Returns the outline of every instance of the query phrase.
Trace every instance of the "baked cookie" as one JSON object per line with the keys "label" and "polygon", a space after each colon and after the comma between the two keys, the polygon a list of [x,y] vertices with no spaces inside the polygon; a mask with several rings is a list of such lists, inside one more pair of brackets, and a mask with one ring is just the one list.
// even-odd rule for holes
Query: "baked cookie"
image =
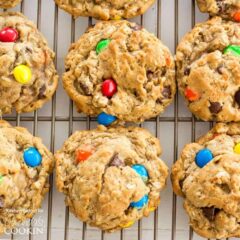
{"label": "baked cookie", "polygon": [[59,7],[63,9],[71,14],[75,17],[82,16],[93,17],[99,19],[106,20],[113,19],[118,20],[122,18],[131,18],[143,14],[156,0],[134,0],[129,1],[125,0],[100,0],[96,1],[92,0],[77,0],[73,1],[69,0],[55,0]]}
{"label": "baked cookie", "polygon": [[202,12],[207,12],[211,15],[218,15],[224,18],[240,22],[240,1],[238,0],[197,0],[197,3],[199,7]]}
{"label": "baked cookie", "polygon": [[49,48],[46,41],[33,23],[20,13],[10,13],[6,12],[0,14],[0,94],[0,111],[3,113],[9,113],[14,109],[18,112],[29,112],[39,108],[47,101],[51,98],[55,91],[57,86],[58,78],[54,64],[54,53]]}
{"label": "baked cookie", "polygon": [[240,148],[240,123],[233,123],[229,124],[219,123],[204,136],[197,141],[189,144],[185,146],[178,161],[174,165],[172,169],[172,180],[174,192],[178,195],[184,197],[184,206],[189,216],[191,226],[197,233],[206,238],[217,239],[236,237],[240,236]]}
{"label": "baked cookie", "polygon": [[146,130],[139,128],[125,128],[121,127],[108,129],[101,125],[95,130],[76,132],[66,141],[62,149],[57,152],[55,156],[56,160],[56,182],[58,190],[66,195],[66,204],[70,207],[70,211],[74,213],[76,217],[89,224],[110,232],[119,229],[129,227],[136,221],[144,216],[148,216],[150,212],[156,209],[160,201],[160,192],[165,185],[168,172],[168,168],[159,158],[161,151],[160,145],[158,139],[154,137]]}
{"label": "baked cookie", "polygon": [[152,117],[155,117],[164,110],[166,106],[170,104],[175,94],[175,80],[174,61],[168,48],[163,45],[154,35],[149,33],[139,25],[125,21],[112,21],[108,22],[100,22],[90,29],[75,43],[71,47],[65,61],[66,72],[63,77],[63,83],[64,87],[77,106],[79,112],[83,112],[89,115],[97,115],[101,113],[111,115],[116,119],[125,121],[140,122]]}
{"label": "baked cookie", "polygon": [[54,163],[53,155],[48,150],[42,143],[40,138],[34,137],[24,128],[10,126],[6,121],[0,121],[0,234],[5,232],[7,230],[15,227],[26,219],[33,217],[40,207],[45,194],[49,190],[48,177],[52,171]]}
{"label": "baked cookie", "polygon": [[23,0],[0,0],[0,8],[10,8],[14,7]]}
{"label": "baked cookie", "polygon": [[176,58],[178,73],[178,83],[180,92],[186,98],[190,111],[202,120],[214,120],[223,122],[240,121],[240,24],[238,23],[223,20],[219,17],[215,17],[208,21],[203,23],[197,24],[192,31],[185,36],[180,43],[177,49]]}

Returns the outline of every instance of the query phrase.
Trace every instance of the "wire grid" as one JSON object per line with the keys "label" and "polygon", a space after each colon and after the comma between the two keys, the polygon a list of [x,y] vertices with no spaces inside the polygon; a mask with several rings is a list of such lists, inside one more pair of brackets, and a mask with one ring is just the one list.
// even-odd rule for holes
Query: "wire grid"
{"label": "wire grid", "polygon": [[[29,122],[33,123],[33,131],[34,135],[37,135],[38,125],[39,122],[51,122],[50,141],[50,150],[55,153],[56,122],[64,122],[68,123],[68,135],[71,135],[73,131],[73,126],[74,122],[80,122],[85,123],[85,128],[90,130],[91,123],[96,121],[96,119],[85,116],[74,116],[74,111],[73,102],[69,100],[69,111],[68,116],[57,116],[56,111],[56,95],[54,95],[51,105],[51,116],[38,116],[38,111],[35,111],[33,116],[29,116],[17,114],[14,116],[10,116],[4,117],[5,120],[10,121],[15,121],[18,126],[23,122]],[[160,125],[163,123],[172,123],[174,127],[174,132],[173,163],[177,160],[179,151],[178,147],[179,135],[179,123],[187,123],[191,125],[191,140],[194,141],[196,136],[196,123],[202,122],[192,117],[185,117],[179,116],[179,98],[176,96],[174,103],[174,116],[172,117],[160,116],[154,119],[147,120],[146,123],[155,124],[155,134],[158,138],[160,134]],[[179,6],[181,1],[191,1],[191,22],[192,28],[195,24],[195,0],[174,0],[174,52],[179,40]],[[54,178],[51,174],[49,181],[51,187],[48,195],[47,212],[47,233],[45,239],[49,240],[53,239],[52,231],[53,205],[53,190]],[[169,240],[178,240],[177,229],[177,197],[172,193],[172,209],[168,210],[172,215],[171,232]],[[56,54],[55,63],[58,67],[58,41],[59,19],[59,10],[56,4],[55,6],[54,13],[54,28],[53,49]],[[69,222],[69,210],[67,206],[65,210],[64,231],[63,240],[70,240],[69,233],[70,233]],[[161,16],[160,18],[162,4],[162,0],[157,0],[156,6],[157,8],[157,36],[161,39]],[[159,221],[158,216],[158,209],[154,212],[153,233],[153,240],[160,240],[158,232]],[[42,1],[51,1],[49,0],[31,0],[33,1],[37,1],[37,26],[41,32],[42,5]],[[151,240],[148,238],[143,238],[143,225],[141,219],[137,225],[137,240]],[[73,17],[71,20],[71,42],[75,42],[76,21]],[[84,222],[82,225],[82,235],[77,239],[88,240],[87,234],[88,228]],[[196,239],[199,239],[193,232],[191,228],[189,228],[188,240]],[[119,235],[119,240],[126,240],[125,234],[127,230],[122,230]],[[107,239],[106,234],[102,231],[98,238],[92,238],[95,240],[101,239],[102,240]],[[23,0],[20,9],[24,14],[25,4],[25,0]],[[89,17],[88,22],[89,27],[93,23],[93,19]],[[29,234],[27,238],[23,239],[36,239],[33,235]],[[142,15],[140,19],[141,24],[144,25],[144,20]],[[12,233],[11,240],[15,239],[15,237]],[[212,123],[209,123],[209,128],[212,128]],[[29,228],[31,229],[32,225],[30,220]]]}

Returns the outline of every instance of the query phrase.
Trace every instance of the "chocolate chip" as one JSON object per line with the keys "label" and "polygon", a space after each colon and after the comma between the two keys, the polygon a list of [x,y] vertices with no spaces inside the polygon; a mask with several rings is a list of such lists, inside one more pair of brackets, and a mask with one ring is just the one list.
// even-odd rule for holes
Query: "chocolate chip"
{"label": "chocolate chip", "polygon": [[32,49],[28,47],[26,47],[26,52],[32,53]]}
{"label": "chocolate chip", "polygon": [[114,154],[111,159],[109,164],[110,166],[114,166],[118,167],[125,166],[125,162],[121,159],[120,159],[118,154]]}
{"label": "chocolate chip", "polygon": [[218,102],[211,102],[210,105],[209,109],[211,113],[215,114],[219,113],[222,109],[222,107],[220,103]]}
{"label": "chocolate chip", "polygon": [[184,69],[184,74],[185,76],[189,76],[191,69],[188,67]]}
{"label": "chocolate chip", "polygon": [[3,196],[0,196],[0,208],[3,208],[4,206],[4,200]]}
{"label": "chocolate chip", "polygon": [[159,97],[156,101],[157,104],[162,104],[162,99],[160,98]]}
{"label": "chocolate chip", "polygon": [[235,100],[240,107],[240,88],[235,94],[235,98],[234,96]]}
{"label": "chocolate chip", "polygon": [[84,83],[81,82],[79,83],[80,87],[84,93],[84,94],[88,96],[91,95],[91,92],[88,86]]}
{"label": "chocolate chip", "polygon": [[203,209],[202,207],[203,215],[210,221],[214,221],[217,214],[218,212],[219,214],[220,209],[212,207],[204,207]]}
{"label": "chocolate chip", "polygon": [[166,88],[165,86],[162,92],[163,97],[166,98],[171,98],[171,90],[170,86],[167,86]]}
{"label": "chocolate chip", "polygon": [[223,65],[221,65],[217,67],[216,71],[220,74],[222,75],[223,73],[223,68],[224,70]]}
{"label": "chocolate chip", "polygon": [[153,72],[149,70],[149,72],[148,70],[146,74],[148,79],[151,80],[153,77]]}
{"label": "chocolate chip", "polygon": [[220,13],[225,12],[225,2],[224,4],[223,0],[216,0],[216,3],[218,7],[219,11],[218,12]]}
{"label": "chocolate chip", "polygon": [[46,85],[44,85],[39,89],[39,93],[38,98],[40,99],[45,98]]}
{"label": "chocolate chip", "polygon": [[131,29],[135,31],[138,31],[142,29],[143,27],[140,25],[136,24],[133,26],[131,26]]}

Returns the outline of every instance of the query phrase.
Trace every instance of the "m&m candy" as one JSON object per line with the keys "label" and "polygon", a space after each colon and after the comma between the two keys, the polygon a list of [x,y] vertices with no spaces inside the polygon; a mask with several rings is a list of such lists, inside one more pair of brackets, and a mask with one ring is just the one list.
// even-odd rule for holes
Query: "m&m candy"
{"label": "m&m candy", "polygon": [[18,31],[16,29],[7,27],[3,29],[0,32],[0,41],[3,42],[15,42],[18,38]]}
{"label": "m&m candy", "polygon": [[76,161],[79,162],[77,163],[82,162],[88,159],[92,154],[92,153],[91,151],[83,150],[77,150],[76,153]]}
{"label": "m&m candy", "polygon": [[235,21],[240,22],[240,11],[238,11],[234,13],[233,18]]}
{"label": "m&m candy", "polygon": [[208,149],[207,148],[200,150],[196,155],[195,160],[196,164],[201,168],[202,168],[207,164],[213,159],[213,155],[211,151]]}
{"label": "m&m candy", "polygon": [[240,154],[240,143],[237,143],[234,148],[234,152],[237,154]]}
{"label": "m&m candy", "polygon": [[240,46],[234,45],[231,45],[227,46],[224,50],[224,54],[227,54],[228,53],[232,54],[236,56],[240,56]]}
{"label": "m&m candy", "polygon": [[31,167],[36,167],[40,165],[42,161],[42,157],[38,150],[34,147],[29,147],[31,148],[26,149],[23,154],[23,157],[26,164]]}
{"label": "m&m candy", "polygon": [[16,81],[22,84],[26,84],[30,82],[32,77],[32,73],[30,68],[28,66],[24,65],[18,65],[18,66],[14,68],[13,73],[14,76]]}
{"label": "m&m candy", "polygon": [[147,182],[148,180],[148,173],[146,169],[143,165],[137,164],[136,164],[132,166],[132,169],[136,171],[136,173],[138,173],[141,177],[144,182]]}
{"label": "m&m candy", "polygon": [[143,208],[148,202],[149,198],[148,199],[148,195],[145,195],[143,198],[136,202],[132,202],[130,205],[130,207],[134,208],[139,209]]}
{"label": "m&m candy", "polygon": [[99,41],[96,47],[96,53],[99,54],[105,49],[106,49],[109,44],[111,40],[109,39],[106,39]]}
{"label": "m&m candy", "polygon": [[129,221],[129,222],[125,224],[121,224],[120,227],[123,228],[127,228],[131,227],[134,223],[134,221]]}
{"label": "m&m candy", "polygon": [[102,93],[103,95],[110,98],[111,97],[117,92],[117,86],[116,82],[112,79],[109,79],[105,80],[102,84],[102,89],[101,87]]}
{"label": "m&m candy", "polygon": [[191,90],[193,89],[187,88],[185,89],[185,93],[184,93],[186,98],[190,101],[194,101],[199,99],[199,94],[195,91]]}
{"label": "m&m candy", "polygon": [[111,124],[118,119],[114,116],[107,114],[103,112],[99,114],[97,118],[97,122],[102,125],[107,126]]}

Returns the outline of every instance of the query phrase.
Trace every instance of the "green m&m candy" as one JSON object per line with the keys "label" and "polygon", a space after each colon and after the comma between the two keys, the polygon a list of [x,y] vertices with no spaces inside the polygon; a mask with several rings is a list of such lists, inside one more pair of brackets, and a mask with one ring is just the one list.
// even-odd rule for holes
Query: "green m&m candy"
{"label": "green m&m candy", "polygon": [[99,54],[105,49],[106,49],[109,44],[111,40],[109,39],[104,39],[100,41],[99,41],[96,47],[96,53]]}
{"label": "green m&m candy", "polygon": [[240,58],[240,46],[236,45],[231,45],[227,46],[224,50],[224,54],[230,53],[231,54],[236,55],[234,56],[239,56]]}

